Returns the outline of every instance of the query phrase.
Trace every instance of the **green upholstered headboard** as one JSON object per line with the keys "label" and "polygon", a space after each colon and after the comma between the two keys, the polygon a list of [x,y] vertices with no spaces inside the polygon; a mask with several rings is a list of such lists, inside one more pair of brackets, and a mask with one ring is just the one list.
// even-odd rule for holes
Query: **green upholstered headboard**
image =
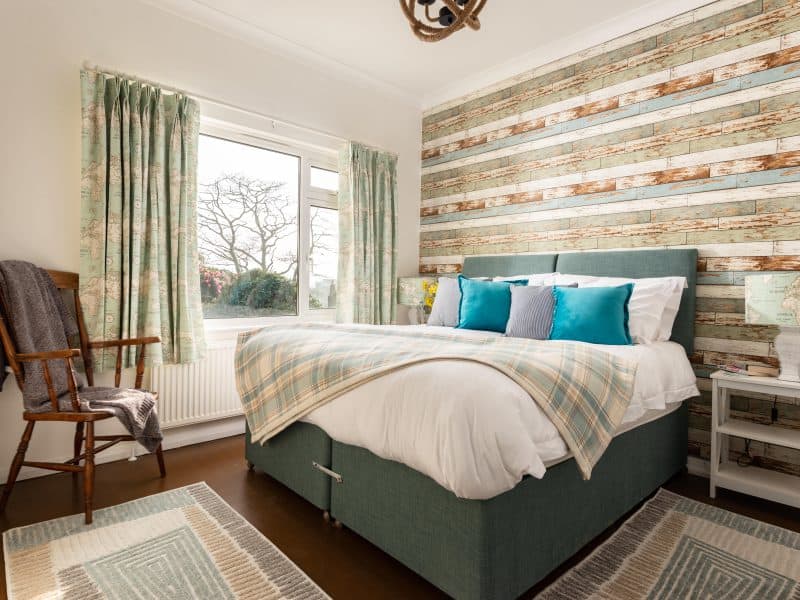
{"label": "green upholstered headboard", "polygon": [[465,258],[462,270],[462,274],[466,277],[504,277],[527,274],[554,272],[558,254],[544,254],[542,255],[512,255],[490,256],[471,256]]}
{"label": "green upholstered headboard", "polygon": [[688,355],[694,352],[694,330],[697,269],[697,249],[659,249],[649,250],[569,253],[539,255],[477,256],[464,258],[463,273],[466,277],[489,276],[508,276],[535,273],[557,272],[571,274],[637,278],[676,276],[684,276],[687,280],[687,287],[684,291],[671,339],[684,346]]}

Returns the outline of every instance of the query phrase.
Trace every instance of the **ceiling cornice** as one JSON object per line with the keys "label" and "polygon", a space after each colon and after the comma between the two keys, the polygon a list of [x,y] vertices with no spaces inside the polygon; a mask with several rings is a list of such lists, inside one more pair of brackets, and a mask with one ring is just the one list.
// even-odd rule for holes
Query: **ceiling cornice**
{"label": "ceiling cornice", "polygon": [[138,0],[141,2],[248,44],[271,52],[319,71],[324,74],[345,82],[366,84],[417,108],[421,108],[421,101],[418,95],[312,50],[245,21],[218,8],[197,0]]}
{"label": "ceiling cornice", "polygon": [[[201,0],[138,0],[144,3],[217,32],[300,63],[342,81],[368,85],[409,105],[427,111],[439,105],[571,55],[709,4],[708,0],[654,0],[640,7],[578,31],[559,41],[542,45],[522,55],[501,64],[453,81],[422,96],[366,73],[245,21]],[[719,4],[738,4],[745,0],[721,0]]]}

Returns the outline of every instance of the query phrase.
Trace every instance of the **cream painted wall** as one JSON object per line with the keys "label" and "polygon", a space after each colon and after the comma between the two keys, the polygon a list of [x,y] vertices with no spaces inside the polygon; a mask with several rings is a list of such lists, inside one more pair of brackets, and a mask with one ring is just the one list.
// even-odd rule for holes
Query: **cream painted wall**
{"label": "cream painted wall", "polygon": [[[361,82],[347,81],[316,68],[228,37],[144,3],[119,0],[27,0],[23,2],[0,0],[0,61],[3,83],[0,95],[0,259],[26,259],[48,267],[78,271],[79,261],[80,160],[80,107],[79,70],[84,60],[151,79],[296,123],[391,150],[399,154],[399,273],[404,275],[417,273],[421,122],[420,108]],[[4,480],[22,428],[20,396],[12,377],[0,394],[0,477]],[[66,458],[72,445],[68,427],[38,425],[28,455],[34,459]]]}

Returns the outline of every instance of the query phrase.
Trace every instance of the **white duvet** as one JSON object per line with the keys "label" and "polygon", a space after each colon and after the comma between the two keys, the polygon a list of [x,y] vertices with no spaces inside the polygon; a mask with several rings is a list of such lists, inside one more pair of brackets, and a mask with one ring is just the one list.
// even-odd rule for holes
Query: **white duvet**
{"label": "white duvet", "polygon": [[[427,475],[460,497],[474,499],[490,498],[513,488],[526,474],[539,478],[545,475],[546,464],[568,456],[568,448],[552,423],[523,389],[508,377],[488,366],[469,361],[443,360],[412,365],[363,384],[307,415],[304,420],[320,427],[337,441],[365,448],[383,458],[401,462]],[[620,429],[629,428],[638,420],[645,420],[650,411],[662,411],[670,405],[699,394],[694,373],[682,347],[675,342],[657,342],[645,345],[623,346],[593,346],[638,362],[633,397]],[[483,332],[455,330],[464,335],[487,335]]]}

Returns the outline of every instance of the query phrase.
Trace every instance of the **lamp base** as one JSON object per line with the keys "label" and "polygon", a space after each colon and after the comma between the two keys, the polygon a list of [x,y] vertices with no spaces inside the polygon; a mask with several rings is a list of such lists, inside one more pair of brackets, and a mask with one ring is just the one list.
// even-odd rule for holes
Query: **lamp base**
{"label": "lamp base", "polygon": [[778,377],[779,380],[793,382],[800,382],[800,327],[781,327],[779,335],[775,338],[774,347],[780,361],[780,373]]}
{"label": "lamp base", "polygon": [[423,324],[422,317],[422,311],[420,306],[410,306],[408,310],[408,317],[410,325],[416,325]]}

